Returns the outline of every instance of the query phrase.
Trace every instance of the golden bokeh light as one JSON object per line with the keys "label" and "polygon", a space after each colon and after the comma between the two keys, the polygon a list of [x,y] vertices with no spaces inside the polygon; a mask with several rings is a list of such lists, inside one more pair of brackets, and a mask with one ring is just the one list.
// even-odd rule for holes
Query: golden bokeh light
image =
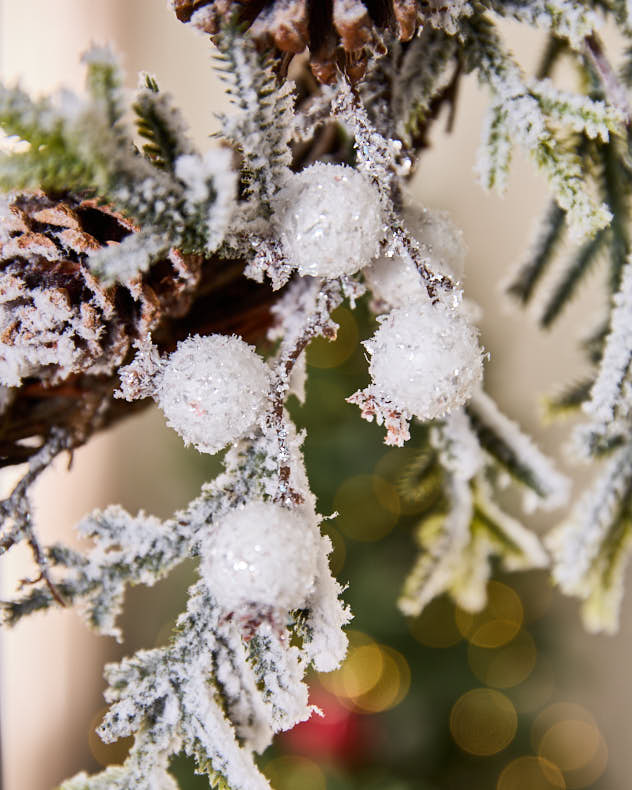
{"label": "golden bokeh light", "polygon": [[427,605],[419,616],[408,620],[408,625],[411,633],[418,642],[426,646],[436,648],[446,648],[451,647],[461,641],[463,637],[456,625],[455,618],[455,605],[446,595],[433,600]]}
{"label": "golden bokeh light", "polygon": [[[339,514],[336,520],[336,527],[347,537],[360,541],[375,541],[381,539],[391,531],[397,522],[398,514],[386,508],[381,504],[376,495],[377,484],[373,475],[358,475],[349,478],[342,483],[334,498],[334,508]],[[384,481],[384,486],[391,485]]]}
{"label": "golden bokeh light", "polygon": [[536,664],[537,652],[534,640],[528,632],[522,630],[512,641],[497,648],[480,647],[472,643],[468,644],[468,661],[473,674],[482,682],[489,686],[500,688],[511,688],[523,682],[532,672]]}
{"label": "golden bokeh light", "polygon": [[401,653],[385,645],[379,645],[382,661],[382,671],[377,683],[367,692],[352,699],[354,707],[363,713],[379,713],[393,708],[405,698],[409,690],[411,677],[408,663]]}
{"label": "golden bokeh light", "polygon": [[401,510],[400,498],[395,486],[391,483],[382,477],[375,474],[371,476],[374,494],[377,500],[383,508],[384,508],[399,517]]}
{"label": "golden bokeh light", "polygon": [[501,773],[497,785],[497,790],[563,790],[567,787],[564,778],[558,767],[554,764],[544,759],[533,756],[523,756],[509,763]]}
{"label": "golden bokeh light", "polygon": [[513,589],[502,583],[495,581],[490,581],[487,588],[488,604],[479,612],[470,612],[457,608],[455,615],[455,619],[457,627],[461,633],[470,643],[483,648],[497,648],[513,640],[519,632],[523,622],[523,608],[520,598]]}
{"label": "golden bokeh light", "polygon": [[597,725],[593,715],[584,707],[576,703],[564,702],[557,702],[548,706],[537,715],[533,722],[531,729],[531,741],[533,749],[537,754],[539,752],[541,740],[545,734],[552,726],[561,721],[568,720],[579,721],[584,722],[598,730]]}
{"label": "golden bokeh light", "polygon": [[113,743],[104,743],[96,732],[96,728],[101,724],[108,708],[104,706],[92,719],[89,727],[88,740],[90,751],[95,760],[102,766],[115,765],[122,764],[127,757],[133,741],[132,737],[123,738]]}
{"label": "golden bokeh light", "polygon": [[310,366],[320,368],[331,368],[339,366],[348,359],[357,347],[359,340],[359,333],[356,320],[352,312],[344,307],[339,307],[332,314],[332,318],[339,326],[335,342],[321,338],[317,338],[310,343],[307,350],[307,362]]}
{"label": "golden bokeh light", "polygon": [[410,669],[406,660],[402,654],[385,645],[378,643],[367,635],[357,631],[352,631],[348,634],[350,644],[347,657],[341,667],[334,672],[320,675],[321,683],[326,690],[337,696],[346,707],[362,713],[378,713],[394,707],[402,701],[408,692],[410,685]]}
{"label": "golden bokeh light", "polygon": [[450,716],[450,730],[453,738],[459,747],[465,751],[478,756],[488,756],[498,753],[508,746],[514,738],[517,730],[517,714],[511,701],[502,693],[493,689],[480,688],[469,691],[462,695],[453,706]]}
{"label": "golden bokeh light", "polygon": [[355,648],[341,669],[341,696],[352,699],[370,692],[380,680],[384,670],[384,663],[382,651],[377,643],[373,643]]}
{"label": "golden bokeh light", "polygon": [[278,790],[295,790],[299,788],[303,790],[326,790],[326,778],[320,767],[314,762],[304,757],[296,756],[282,756],[272,760],[265,765],[263,772],[270,782],[271,786]]}
{"label": "golden bokeh light", "polygon": [[536,717],[532,727],[532,741],[534,748],[540,756],[555,763],[563,772],[567,788],[583,788],[592,785],[606,770],[608,759],[608,750],[604,739],[591,713],[579,704],[562,702],[550,705]]}
{"label": "golden bokeh light", "polygon": [[583,767],[593,759],[596,754],[601,738],[600,732],[597,728],[585,721],[567,719],[555,723],[545,732],[540,741],[539,752],[541,756],[554,762],[565,772],[576,770]]}
{"label": "golden bokeh light", "polygon": [[[371,676],[374,684],[379,680],[382,664],[382,657],[375,640],[363,632],[351,629],[347,633],[349,644],[346,657],[340,668],[332,672],[320,674],[320,682],[325,689],[339,698],[345,698],[347,694],[347,689],[355,683],[362,684],[361,680],[350,681],[347,676],[357,675],[365,679],[365,684]],[[377,654],[371,650],[367,651],[366,648],[376,648]],[[371,659],[376,661],[376,665],[371,665]],[[361,660],[357,662],[356,655],[359,655]],[[371,686],[365,686],[364,691],[368,690]],[[365,666],[368,660],[370,666]]]}

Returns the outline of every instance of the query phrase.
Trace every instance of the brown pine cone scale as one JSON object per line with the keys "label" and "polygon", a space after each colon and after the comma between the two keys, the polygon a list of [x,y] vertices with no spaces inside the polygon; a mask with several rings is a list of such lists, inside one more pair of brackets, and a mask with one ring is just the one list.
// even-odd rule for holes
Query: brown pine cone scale
{"label": "brown pine cone scale", "polygon": [[236,16],[237,20],[248,27],[250,35],[263,47],[273,47],[283,53],[297,53],[309,48],[311,70],[321,82],[332,82],[340,69],[354,82],[362,78],[371,53],[383,54],[385,50],[381,34],[387,29],[401,41],[409,41],[422,21],[420,0],[171,0],[177,18],[211,35],[218,34],[222,23]]}

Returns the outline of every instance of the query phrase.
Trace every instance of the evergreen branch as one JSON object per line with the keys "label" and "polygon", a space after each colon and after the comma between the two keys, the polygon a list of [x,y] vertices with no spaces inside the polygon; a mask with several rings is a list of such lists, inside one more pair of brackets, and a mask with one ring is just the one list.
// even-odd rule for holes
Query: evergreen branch
{"label": "evergreen branch", "polygon": [[558,394],[551,398],[547,398],[545,402],[546,414],[551,418],[555,418],[575,413],[582,408],[583,404],[589,399],[591,390],[594,384],[594,378],[588,378],[580,381],[568,387]]}
{"label": "evergreen branch", "polygon": [[603,631],[614,635],[619,627],[619,615],[624,593],[624,576],[632,548],[632,521],[628,507],[623,506],[620,516],[612,524],[608,537],[594,562],[587,582],[590,592],[582,604],[582,619],[589,632]]}
{"label": "evergreen branch", "polygon": [[[611,216],[606,206],[595,204],[586,192],[582,162],[573,152],[566,149],[556,140],[549,127],[547,118],[531,88],[526,84],[519,66],[504,49],[498,35],[489,21],[481,16],[475,16],[462,23],[464,53],[468,70],[476,70],[480,81],[488,85],[493,95],[493,107],[496,107],[493,140],[502,140],[500,126],[506,127],[502,134],[506,140],[515,140],[531,153],[540,169],[545,173],[558,204],[565,211],[573,234],[580,237],[592,235],[609,223]],[[506,171],[508,163],[505,146],[481,149],[478,168],[482,174]],[[582,100],[590,106],[589,99]]]}
{"label": "evergreen branch", "polygon": [[4,85],[0,85],[0,125],[6,134],[17,138],[30,144],[32,148],[37,149],[41,146],[49,146],[58,147],[62,144],[63,138],[62,130],[63,122],[58,109],[48,97],[35,101],[19,87],[9,88]]}
{"label": "evergreen branch", "polygon": [[450,78],[449,68],[454,61],[457,50],[455,38],[430,27],[424,27],[420,34],[412,41],[403,54],[401,62],[394,65],[397,70],[396,79],[392,80],[389,113],[395,120],[395,132],[410,145],[417,136],[429,113],[433,99],[446,87]]}
{"label": "evergreen branch", "polygon": [[519,427],[500,412],[492,400],[481,391],[471,400],[466,409],[472,428],[486,454],[503,468],[519,483],[537,495],[537,502],[530,499],[525,499],[525,505],[529,510],[537,504],[547,509],[553,509],[565,503],[568,493],[568,480],[554,469],[550,461],[542,454],[528,437],[520,431]]}
{"label": "evergreen branch", "polygon": [[[87,556],[60,545],[51,546],[47,552],[48,562],[59,569],[64,568],[67,574],[54,584],[65,601],[79,604],[88,623],[99,632],[121,638],[116,623],[127,585],[144,584],[150,586],[166,575],[180,562],[196,550],[197,537],[201,530],[206,530],[221,515],[249,498],[263,493],[258,460],[260,451],[256,443],[245,443],[228,453],[225,460],[226,472],[202,488],[200,495],[165,523],[142,512],[133,517],[117,505],[93,512],[78,524],[79,531],[95,543]],[[49,608],[55,604],[55,598],[41,581],[23,597],[1,603],[6,624],[13,625],[32,612]],[[22,497],[28,481],[17,493]],[[46,468],[35,458],[36,468]]]}
{"label": "evergreen branch", "polygon": [[47,146],[43,149],[34,149],[6,154],[0,154],[0,187],[4,190],[33,190],[42,189],[53,193],[68,190],[77,193],[96,193],[93,168],[65,147],[53,148]]}
{"label": "evergreen branch", "polygon": [[610,134],[623,134],[626,118],[625,114],[617,106],[598,100],[594,100],[578,94],[557,90],[549,79],[534,81],[530,84],[530,93],[537,99],[542,111],[547,118],[570,127],[574,132],[583,134],[589,139],[600,139],[604,144],[608,142]]}
{"label": "evergreen branch", "polygon": [[[424,549],[406,580],[398,604],[402,612],[409,616],[417,616],[432,599],[451,588],[454,575],[458,572],[459,560],[469,541],[469,529],[472,513],[472,502],[469,483],[450,477],[446,482],[446,496],[450,504],[449,511],[430,535],[426,523],[422,523],[418,531],[418,539]],[[467,608],[481,608],[485,603],[478,600],[471,602],[461,596],[459,603]]]}
{"label": "evergreen branch", "polygon": [[[418,615],[432,598],[447,591],[462,608],[473,611],[481,609],[486,602],[486,587],[491,571],[491,557],[497,556],[508,571],[548,565],[548,558],[538,538],[518,522],[503,512],[493,501],[491,487],[485,476],[489,466],[487,449],[481,440],[487,437],[464,410],[450,414],[443,424],[433,426],[425,440],[418,461],[408,473],[404,491],[409,498],[420,494],[424,511],[416,535],[422,551],[405,583],[398,605],[406,615]],[[533,467],[541,467],[531,473],[530,480],[544,478],[551,471],[557,480],[546,480],[546,484],[556,486],[558,490],[549,492],[543,504],[559,501],[563,479],[516,428],[496,410],[491,401],[481,393],[476,398],[486,412],[487,421],[492,422],[522,450],[527,449]]]}
{"label": "evergreen branch", "polygon": [[136,115],[136,124],[138,132],[146,141],[143,145],[143,151],[153,164],[159,168],[174,172],[176,159],[181,156],[194,154],[194,150],[188,136],[188,132],[180,111],[173,105],[169,95],[160,93],[156,81],[146,73],[144,77],[145,85],[137,95],[133,109]]}
{"label": "evergreen branch", "polygon": [[247,195],[267,206],[289,172],[291,161],[290,142],[295,124],[293,91],[288,83],[278,86],[272,64],[259,53],[253,43],[241,35],[238,27],[228,24],[215,40],[220,53],[216,57],[217,69],[228,85],[227,92],[238,111],[232,116],[220,116],[223,136],[242,152]]}
{"label": "evergreen branch", "polygon": [[538,28],[549,31],[559,38],[564,39],[576,50],[580,50],[586,37],[592,34],[600,23],[599,17],[594,9],[580,0],[530,0],[530,2],[492,0],[489,5],[497,13],[503,16],[509,16],[534,28]]}
{"label": "evergreen branch", "polygon": [[[222,631],[217,607],[203,585],[199,583],[191,591],[187,612],[179,618],[176,635],[169,647],[141,651],[117,664],[111,664],[105,669],[109,685],[106,697],[111,706],[99,730],[106,743],[135,733],[135,743],[128,758],[113,776],[122,779],[120,789],[154,790],[166,786],[166,758],[180,740],[186,753],[195,757],[200,771],[207,773],[213,782],[238,790],[269,790],[268,782],[258,770],[250,753],[241,747],[234,729],[217,700],[213,673],[218,667],[214,634]],[[96,790],[102,788],[112,769],[106,769],[105,773],[89,778],[82,774],[62,786],[60,790]],[[166,787],[176,786],[172,781]]]}
{"label": "evergreen branch", "polygon": [[125,139],[125,132],[122,123],[125,112],[125,105],[123,97],[123,85],[124,81],[118,61],[111,50],[107,47],[93,47],[83,55],[82,61],[86,66],[86,88],[95,105],[100,108],[110,129],[120,132],[121,137]]}
{"label": "evergreen branch", "polygon": [[610,227],[609,249],[610,257],[610,287],[613,295],[620,289],[622,273],[630,252],[630,239],[628,227],[630,182],[629,175],[629,166],[620,155],[617,141],[612,140],[598,149],[603,163],[602,167],[605,198],[613,217]]}
{"label": "evergreen branch", "polygon": [[613,68],[608,60],[601,41],[594,30],[584,38],[584,49],[588,60],[598,76],[605,95],[610,103],[620,112],[625,124],[629,125],[632,119],[632,114],[625,90]]}
{"label": "evergreen branch", "polygon": [[536,535],[500,509],[492,500],[489,486],[482,477],[475,485],[475,501],[471,529],[473,538],[481,540],[477,533],[482,533],[490,546],[489,553],[500,557],[502,566],[508,571],[513,571],[547,567],[549,559]]}
{"label": "evergreen branch", "polygon": [[505,192],[507,184],[512,155],[513,145],[512,137],[507,120],[507,112],[503,104],[492,103],[488,109],[484,120],[481,149],[485,151],[486,155],[478,157],[476,169],[480,180],[484,188],[488,190],[494,190],[501,195]]}
{"label": "evergreen branch", "polygon": [[538,224],[538,233],[533,243],[528,258],[520,267],[507,286],[507,293],[516,298],[524,305],[530,300],[536,286],[550,265],[561,242],[563,237],[565,213],[556,202],[551,202],[545,213],[544,217]]}
{"label": "evergreen branch", "polygon": [[564,271],[548,297],[542,310],[539,321],[542,327],[549,328],[559,316],[564,308],[570,301],[578,287],[597,259],[607,238],[607,231],[602,230],[597,233],[595,237],[584,244],[575,257],[570,259]]}
{"label": "evergreen branch", "polygon": [[632,304],[632,265],[629,260],[624,270],[620,289],[613,300],[609,334],[606,339],[603,355],[596,381],[591,392],[591,400],[585,405],[585,410],[608,436],[617,427],[617,423],[627,419],[631,411],[630,404],[631,395],[630,382],[630,375],[632,363],[632,345],[630,341],[630,319]]}
{"label": "evergreen branch", "polygon": [[542,80],[548,78],[562,55],[568,53],[568,46],[564,40],[554,35],[549,35],[535,75],[537,80]]}
{"label": "evergreen branch", "polygon": [[152,135],[154,148],[159,148],[159,158],[170,163],[170,171],[160,169],[139,154],[123,121],[122,79],[109,50],[93,49],[83,59],[87,63],[89,100],[79,100],[66,97],[64,106],[57,107],[51,102],[34,103],[17,89],[0,91],[0,121],[8,134],[20,134],[31,144],[30,149],[3,156],[0,160],[0,183],[6,188],[42,188],[57,192],[87,192],[109,202],[143,227],[143,235],[129,236],[121,246],[94,253],[94,267],[105,282],[136,276],[175,246],[186,253],[209,254],[221,244],[232,215],[235,198],[235,178],[226,152],[211,151],[202,157],[194,152],[185,137],[179,117],[166,99],[150,92],[139,97],[138,110],[145,113],[143,129]]}
{"label": "evergreen branch", "polygon": [[627,443],[611,455],[598,479],[576,504],[568,519],[551,531],[545,541],[553,556],[553,577],[564,593],[578,596],[586,600],[584,611],[586,626],[594,631],[601,630],[612,632],[617,628],[619,606],[621,601],[623,568],[628,557],[630,544],[629,500],[632,493],[632,445]]}

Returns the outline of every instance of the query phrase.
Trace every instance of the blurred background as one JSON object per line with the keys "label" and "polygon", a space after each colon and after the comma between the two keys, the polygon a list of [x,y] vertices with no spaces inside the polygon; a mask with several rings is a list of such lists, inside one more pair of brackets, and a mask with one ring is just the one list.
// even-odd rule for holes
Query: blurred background
{"label": "blurred background", "polygon": [[[348,660],[339,672],[313,678],[313,702],[326,712],[283,736],[260,760],[276,790],[547,790],[559,788],[624,788],[631,772],[632,686],[627,682],[632,651],[632,594],[624,602],[621,632],[616,637],[589,636],[582,632],[575,602],[562,600],[542,573],[497,577],[489,586],[490,605],[476,617],[457,610],[445,599],[436,600],[419,619],[405,619],[396,608],[396,597],[414,556],[415,509],[398,495],[397,481],[413,450],[391,450],[382,445],[382,430],[359,419],[359,410],[343,400],[368,380],[360,340],[372,334],[372,320],[363,306],[358,311],[338,310],[341,331],[335,344],[314,343],[309,352],[308,398],[304,407],[291,403],[295,420],[308,429],[305,459],[322,514],[337,510],[341,517],[325,525],[334,542],[333,571],[350,586],[345,596],[354,611]],[[582,373],[576,341],[586,315],[600,309],[598,275],[552,332],[544,334],[501,297],[501,282],[521,258],[544,203],[545,188],[529,163],[517,157],[506,198],[485,195],[475,182],[473,168],[486,98],[469,77],[459,98],[455,130],[447,137],[440,118],[411,185],[411,197],[429,208],[448,209],[467,241],[466,293],[483,307],[482,340],[490,355],[486,385],[506,413],[518,420],[574,477],[579,491],[587,471],[567,467],[562,450],[569,424],[542,426],[538,399]],[[126,743],[106,747],[93,732],[103,713],[102,663],[165,642],[195,570],[186,565],[153,590],[135,589],[129,595],[123,622],[125,644],[91,635],[71,610],[40,615],[0,635],[2,768],[3,790],[49,790],[65,777],[124,759]],[[202,149],[218,126],[213,114],[227,107],[220,85],[212,73],[208,41],[179,23],[161,0],[0,0],[0,68],[3,79],[43,93],[63,85],[80,90],[84,76],[78,58],[91,42],[111,42],[123,59],[131,89],[141,68],[155,74],[162,89],[174,93]],[[64,458],[37,485],[37,515],[43,539],[77,543],[71,527],[88,510],[117,501],[133,512],[141,508],[163,517],[186,503],[219,468],[219,461],[186,451],[155,411],[148,410],[78,451],[70,471]],[[512,47],[527,69],[535,64],[541,43],[538,35],[505,26]],[[3,596],[32,571],[27,557],[15,554],[0,567]],[[173,767],[184,790],[209,786],[184,759]],[[561,513],[530,523],[540,531],[554,524]]]}

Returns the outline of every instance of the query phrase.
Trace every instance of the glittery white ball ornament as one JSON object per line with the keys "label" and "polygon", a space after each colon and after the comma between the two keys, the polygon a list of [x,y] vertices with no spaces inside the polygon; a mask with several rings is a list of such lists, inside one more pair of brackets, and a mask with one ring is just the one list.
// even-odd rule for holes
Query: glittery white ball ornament
{"label": "glittery white ball ornament", "polygon": [[269,502],[256,501],[228,513],[211,533],[202,550],[201,573],[218,604],[228,612],[251,606],[289,610],[302,607],[313,590],[318,558],[318,536],[313,526],[303,518],[299,510],[291,510]]}
{"label": "glittery white ball ornament", "polygon": [[289,177],[274,200],[274,218],[288,262],[298,270],[300,274],[331,278],[354,273],[366,265],[377,254],[379,242],[383,235],[383,225],[378,194],[374,186],[357,171],[349,166],[317,163]]}
{"label": "glittery white ball ornament", "polygon": [[365,344],[371,355],[369,370],[372,377],[375,392],[398,407],[423,420],[432,420],[443,416],[467,401],[482,377],[482,360],[476,332],[461,313],[443,301],[433,304],[429,301],[398,309],[387,315],[373,337]]}
{"label": "glittery white ball ornament", "polygon": [[268,366],[252,347],[236,336],[212,335],[206,337],[194,336],[182,341],[165,362],[155,397],[170,426],[178,432],[186,444],[192,444],[202,452],[215,453],[251,430],[265,410],[271,382]]}
{"label": "glittery white ball ornament", "polygon": [[418,270],[410,258],[404,258],[395,254],[391,259],[383,255],[365,269],[363,273],[367,284],[374,297],[384,302],[391,307],[401,307],[417,300],[428,298],[425,285]]}
{"label": "glittery white ball ornament", "polygon": [[406,222],[414,236],[427,250],[431,268],[434,272],[448,275],[458,281],[463,281],[465,257],[467,252],[462,230],[455,225],[447,211],[425,209],[416,206],[412,206],[404,212]]}
{"label": "glittery white ball ornament", "polygon": [[[431,211],[412,204],[404,210],[404,218],[406,226],[415,239],[422,245],[421,253],[431,271],[439,275],[446,275],[458,281],[463,279],[466,250],[462,232],[454,224],[446,211]],[[364,269],[363,273],[368,286],[376,299],[380,299],[392,307],[402,307],[420,299],[428,299],[425,284],[415,265],[410,257],[397,255],[390,257],[382,255]]]}

